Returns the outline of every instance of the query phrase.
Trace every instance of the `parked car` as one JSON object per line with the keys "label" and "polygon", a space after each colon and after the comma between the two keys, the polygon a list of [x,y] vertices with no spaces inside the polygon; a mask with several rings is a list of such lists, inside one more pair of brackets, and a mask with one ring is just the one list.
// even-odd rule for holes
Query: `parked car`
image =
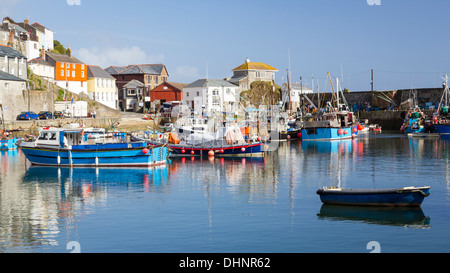
{"label": "parked car", "polygon": [[52,112],[48,111],[42,111],[40,112],[39,113],[39,118],[42,119],[50,119],[48,118],[52,119],[53,115],[52,116]]}
{"label": "parked car", "polygon": [[39,115],[31,111],[26,111],[28,112],[21,112],[21,114],[17,116],[17,120],[24,120],[39,119]]}
{"label": "parked car", "polygon": [[64,116],[62,112],[60,111],[55,111],[53,115],[55,118],[64,118]]}

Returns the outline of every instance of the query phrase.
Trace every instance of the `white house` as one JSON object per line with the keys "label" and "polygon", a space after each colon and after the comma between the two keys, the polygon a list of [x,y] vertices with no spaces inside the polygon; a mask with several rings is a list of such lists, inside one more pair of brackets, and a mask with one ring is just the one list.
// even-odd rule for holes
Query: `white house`
{"label": "white house", "polygon": [[291,103],[291,108],[292,110],[296,110],[300,105],[300,99],[302,96],[302,94],[308,94],[313,93],[313,90],[299,83],[291,83],[289,84],[290,88],[290,98],[289,96],[288,87],[287,83],[284,83],[281,89],[282,99],[283,103],[286,105],[286,109],[288,109],[289,105],[289,100]]}
{"label": "white house", "polygon": [[36,34],[41,47],[44,47],[45,52],[46,51],[50,51],[54,49],[54,35],[53,31],[52,31],[47,28],[36,22],[31,25],[32,26],[37,30]]}
{"label": "white house", "polygon": [[239,101],[239,87],[231,83],[224,80],[210,79],[199,79],[183,88],[183,95],[182,104],[186,105],[193,109],[195,113],[202,113],[202,111],[209,112],[234,112],[237,110]]}
{"label": "white house", "polygon": [[37,75],[45,78],[50,80],[54,80],[55,76],[55,68],[42,58],[36,58],[29,61],[28,62],[28,66],[33,73]]}

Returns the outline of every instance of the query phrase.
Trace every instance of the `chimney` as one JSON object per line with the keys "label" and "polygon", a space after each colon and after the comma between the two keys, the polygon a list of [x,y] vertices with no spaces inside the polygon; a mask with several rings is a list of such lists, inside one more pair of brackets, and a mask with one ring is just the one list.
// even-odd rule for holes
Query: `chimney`
{"label": "chimney", "polygon": [[25,19],[24,22],[25,25],[29,25],[29,20],[27,19]]}
{"label": "chimney", "polygon": [[46,56],[44,47],[43,45],[40,51],[42,51],[40,53],[40,57],[44,60],[46,60]]}
{"label": "chimney", "polygon": [[4,30],[9,30],[10,24],[10,23],[5,17],[2,23],[3,24],[2,27]]}
{"label": "chimney", "polygon": [[70,57],[72,57],[72,53],[70,48],[70,44],[67,49],[66,54]]}

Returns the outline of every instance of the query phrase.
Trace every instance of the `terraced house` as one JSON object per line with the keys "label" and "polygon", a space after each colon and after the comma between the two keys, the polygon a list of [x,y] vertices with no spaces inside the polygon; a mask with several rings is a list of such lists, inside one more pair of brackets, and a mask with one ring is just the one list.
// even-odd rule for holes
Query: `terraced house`
{"label": "terraced house", "polygon": [[[169,74],[164,64],[138,64],[140,65],[117,66],[111,66],[104,69],[116,79],[116,84],[118,91],[119,108],[125,111],[139,111],[144,107],[150,109],[150,91],[157,86],[164,82],[168,81]],[[129,90],[124,86],[133,80],[142,83],[143,87],[141,88]],[[139,90],[135,92],[132,90]],[[134,87],[137,84],[133,84]]]}
{"label": "terraced house", "polygon": [[87,82],[88,94],[89,98],[94,100],[107,106],[116,109],[117,107],[117,88],[115,83],[116,79],[107,72],[98,66],[92,65],[88,65],[87,72]]}
{"label": "terraced house", "polygon": [[87,65],[72,56],[69,47],[67,55],[63,54],[59,54],[47,52],[45,54],[45,61],[51,65],[54,69],[55,76],[54,79],[57,85],[70,91],[77,94],[83,93],[87,94]]}
{"label": "terraced house", "polygon": [[19,52],[11,47],[7,46],[0,45],[0,71],[2,71],[17,77],[27,80],[27,58]]}

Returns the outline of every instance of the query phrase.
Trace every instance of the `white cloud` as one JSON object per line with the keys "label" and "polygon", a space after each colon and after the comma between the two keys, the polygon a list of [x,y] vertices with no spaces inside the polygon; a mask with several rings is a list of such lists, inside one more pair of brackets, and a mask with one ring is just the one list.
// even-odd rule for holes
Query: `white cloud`
{"label": "white cloud", "polygon": [[185,78],[192,79],[197,79],[199,74],[199,69],[196,67],[188,65],[184,65],[176,67],[175,72],[176,76],[180,78],[187,79]]}
{"label": "white cloud", "polygon": [[103,68],[113,65],[119,65],[142,64],[150,64],[161,63],[164,59],[164,54],[154,55],[149,55],[143,50],[137,46],[128,47],[116,48],[112,47],[100,48],[96,47],[86,48],[82,48],[78,50],[73,54],[76,58],[89,65],[97,65]]}

